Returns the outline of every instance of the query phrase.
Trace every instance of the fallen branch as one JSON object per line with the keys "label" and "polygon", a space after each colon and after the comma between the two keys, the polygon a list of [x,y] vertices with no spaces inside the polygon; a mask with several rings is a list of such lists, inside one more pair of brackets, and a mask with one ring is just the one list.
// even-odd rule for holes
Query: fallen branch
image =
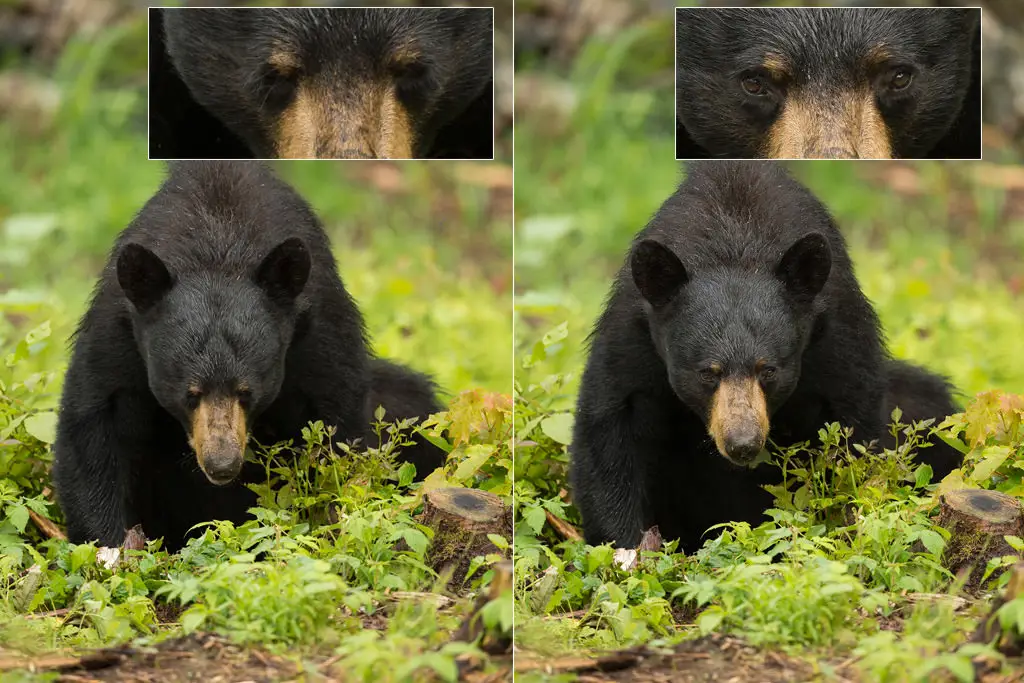
{"label": "fallen branch", "polygon": [[55,524],[50,520],[29,509],[29,516],[32,521],[46,537],[62,540],[67,540],[66,534]]}
{"label": "fallen branch", "polygon": [[514,669],[516,673],[541,672],[549,674],[566,673],[605,672],[619,671],[636,666],[643,659],[644,651],[626,651],[593,658],[573,657],[533,660],[517,656],[514,661]]}
{"label": "fallen branch", "polygon": [[390,598],[395,601],[404,601],[408,600],[419,601],[428,601],[433,602],[438,609],[445,609],[452,606],[455,602],[452,598],[441,594],[424,592],[408,591],[394,591],[389,594]]}
{"label": "fallen branch", "polygon": [[548,510],[545,510],[547,521],[564,540],[577,541],[582,540],[582,536],[578,530],[571,524],[559,518]]}
{"label": "fallen branch", "polygon": [[31,613],[23,616],[24,618],[29,620],[42,619],[54,617],[62,617],[68,614],[71,610],[71,608],[63,608],[39,613]]}
{"label": "fallen branch", "polygon": [[125,654],[119,651],[105,650],[101,650],[79,656],[53,655],[46,655],[39,657],[22,657],[10,656],[0,657],[0,671],[7,671],[26,670],[31,672],[46,671],[69,671],[81,669],[88,670],[93,670],[105,668],[118,664],[124,660]]}

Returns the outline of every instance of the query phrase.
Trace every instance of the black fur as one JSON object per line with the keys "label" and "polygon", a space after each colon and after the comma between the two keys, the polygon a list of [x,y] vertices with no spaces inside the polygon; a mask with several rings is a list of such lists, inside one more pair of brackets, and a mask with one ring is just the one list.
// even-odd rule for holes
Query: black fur
{"label": "black fur", "polygon": [[[343,103],[365,84],[394,83],[404,106],[410,113],[415,131],[414,157],[453,158],[491,158],[493,150],[492,55],[492,13],[486,9],[444,8],[151,8],[151,54],[165,48],[168,59],[152,58],[155,75],[151,75],[151,158],[227,158],[241,154],[236,141],[243,141],[249,156],[275,157],[274,134],[281,115],[294,98],[299,81],[309,82],[326,100]],[[267,63],[273,51],[283,47],[298,56],[301,64],[294,77],[284,77]],[[397,73],[389,58],[413,45],[421,56]],[[351,132],[342,124],[332,134],[344,139]],[[351,149],[351,156],[362,156],[364,151]]]}
{"label": "black fur", "polygon": [[[692,164],[687,179],[636,237],[631,257],[619,272],[606,308],[595,327],[577,404],[571,468],[572,496],[583,517],[586,541],[593,543],[612,541],[623,547],[636,546],[642,531],[657,523],[665,539],[680,538],[683,550],[696,550],[709,526],[729,521],[757,522],[772,499],[760,486],[777,481],[778,469],[763,465],[755,469],[738,467],[721,456],[708,433],[708,404],[719,380],[708,368],[718,363],[722,376],[756,378],[767,399],[771,442],[781,446],[817,439],[817,432],[825,422],[839,422],[854,429],[854,438],[866,442],[883,436],[888,361],[875,312],[860,290],[840,232],[822,204],[775,162],[705,162]],[[950,470],[941,463],[933,463],[937,477]],[[906,387],[905,397],[917,401],[916,387]],[[768,366],[758,367],[754,359],[766,359]],[[940,400],[941,416],[951,411]],[[908,415],[920,411],[905,405]]]}
{"label": "black fur", "polygon": [[[788,96],[797,91],[811,94],[826,105],[847,91],[870,87],[888,129],[894,158],[979,158],[981,153],[980,86],[980,11],[976,9],[748,8],[744,9],[677,9],[677,158],[755,158],[764,156],[765,137]],[[761,67],[766,53],[780,54],[793,62],[797,78],[787,83],[775,82]],[[898,94],[885,88],[886,78],[894,68],[910,68],[914,75],[911,85]],[[867,69],[864,60],[871,48],[881,43],[894,53],[884,66]],[[760,78],[766,89],[758,95],[750,95],[742,89],[742,80],[751,76]]]}
{"label": "black fur", "polygon": [[[257,162],[183,162],[171,165],[169,177],[119,237],[76,334],[60,410],[53,476],[71,542],[95,540],[112,547],[122,542],[126,530],[139,523],[149,538],[164,537],[166,548],[178,549],[192,525],[217,518],[243,522],[256,498],[242,483],[263,480],[263,467],[247,462],[240,476],[225,486],[214,486],[200,470],[187,438],[193,410],[190,386],[211,394],[236,392],[244,407],[249,436],[264,445],[300,437],[302,428],[315,419],[337,427],[337,441],[369,437],[372,410],[381,401],[394,417],[424,416],[439,409],[426,377],[370,356],[360,313],[341,282],[325,231],[304,199]],[[442,452],[424,441],[402,452],[424,476],[441,462]]]}

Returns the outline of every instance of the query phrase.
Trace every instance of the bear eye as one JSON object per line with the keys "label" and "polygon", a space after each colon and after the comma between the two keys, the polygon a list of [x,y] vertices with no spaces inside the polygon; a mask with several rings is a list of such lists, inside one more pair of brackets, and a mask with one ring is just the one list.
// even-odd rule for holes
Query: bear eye
{"label": "bear eye", "polygon": [[763,79],[757,76],[749,76],[741,79],[741,85],[743,89],[747,94],[755,96],[760,96],[767,93],[767,87]]}
{"label": "bear eye", "polygon": [[390,71],[398,96],[406,105],[414,108],[423,106],[429,98],[431,93],[437,85],[430,67],[426,62],[417,60],[394,63],[390,65]]}
{"label": "bear eye", "polygon": [[762,381],[769,381],[775,378],[777,372],[777,368],[773,366],[764,366],[760,372],[760,376]]}
{"label": "bear eye", "polygon": [[913,80],[913,74],[909,69],[903,68],[897,68],[891,74],[889,84],[890,89],[897,91],[903,90],[910,86]]}
{"label": "bear eye", "polygon": [[186,405],[189,410],[196,410],[202,397],[202,392],[197,388],[191,388],[187,391],[186,398]]}
{"label": "bear eye", "polygon": [[285,72],[268,64],[263,71],[261,81],[261,90],[262,102],[268,107],[275,110],[283,110],[290,104],[298,87],[299,75],[298,70]]}
{"label": "bear eye", "polygon": [[713,365],[708,367],[700,369],[698,372],[698,377],[701,382],[705,384],[717,384],[721,374],[721,367],[717,365]]}
{"label": "bear eye", "polygon": [[236,392],[237,398],[239,402],[243,408],[247,408],[251,404],[252,398],[252,393],[250,389],[246,388],[239,388]]}

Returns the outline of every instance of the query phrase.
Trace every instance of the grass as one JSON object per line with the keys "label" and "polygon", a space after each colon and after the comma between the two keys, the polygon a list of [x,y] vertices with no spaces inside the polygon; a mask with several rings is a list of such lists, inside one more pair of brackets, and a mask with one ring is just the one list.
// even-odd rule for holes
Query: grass
{"label": "grass", "polygon": [[[515,537],[516,638],[521,654],[557,657],[645,644],[667,645],[712,634],[731,634],[810,662],[823,675],[844,660],[857,680],[920,681],[939,671],[962,681],[975,680],[971,658],[989,648],[965,642],[988,604],[970,595],[966,610],[954,610],[949,599],[913,602],[916,594],[957,595],[960,586],[940,562],[948,533],[935,524],[936,487],[919,485],[924,475],[913,463],[914,440],[882,458],[847,459],[852,450],[839,426],[823,426],[821,442],[783,459],[811,457],[820,466],[800,469],[777,494],[772,520],[757,528],[733,524],[692,557],[674,553],[674,544],[643,555],[637,568],[625,572],[615,561],[612,548],[563,539],[547,521],[548,515],[579,525],[566,478],[575,393],[586,354],[586,340],[632,238],[681,180],[684,169],[672,159],[671,94],[649,92],[621,70],[661,28],[644,25],[608,39],[590,39],[572,69],[537,68],[526,75],[557,81],[576,98],[563,117],[517,109],[516,151],[516,380]],[[859,281],[880,314],[891,352],[949,376],[967,412],[945,424],[943,431],[967,452],[966,466],[943,485],[994,488],[1019,496],[1024,447],[1018,429],[1024,370],[1018,355],[1024,320],[1018,282],[1024,225],[1010,193],[985,180],[978,164],[803,162],[788,165],[831,209],[848,241]],[[830,480],[814,479],[810,472],[839,470]],[[529,672],[521,680],[544,680],[548,676]],[[850,490],[842,481],[863,482]]]}
{"label": "grass", "polygon": [[[239,527],[216,522],[178,554],[169,555],[156,545],[127,553],[116,566],[108,566],[105,550],[45,538],[31,513],[61,523],[48,479],[56,409],[67,361],[67,344],[115,238],[162,182],[163,164],[146,161],[145,98],[138,72],[121,73],[109,66],[136,51],[146,34],[132,20],[89,42],[73,42],[49,78],[62,100],[50,115],[11,116],[0,127],[0,313],[0,625],[0,660],[13,651],[32,655],[132,641],[150,643],[208,630],[325,673],[343,671],[353,680],[455,680],[459,666],[497,667],[474,643],[453,641],[454,632],[469,615],[476,593],[487,590],[499,552],[476,559],[466,592],[448,589],[448,577],[428,562],[433,531],[418,522],[423,490],[434,485],[484,488],[510,501],[511,322],[508,313],[511,278],[510,200],[506,166],[480,163],[277,163],[274,168],[314,205],[332,239],[342,277],[364,313],[376,352],[434,375],[451,409],[429,424],[379,426],[382,442],[398,430],[421,429],[450,452],[448,463],[422,486],[408,487],[413,473],[395,461],[394,447],[371,443],[356,453],[333,445],[329,429],[315,423],[293,453],[272,446],[263,454],[276,487],[262,487],[257,518]],[[487,634],[511,632],[511,595],[504,592],[481,612]]]}

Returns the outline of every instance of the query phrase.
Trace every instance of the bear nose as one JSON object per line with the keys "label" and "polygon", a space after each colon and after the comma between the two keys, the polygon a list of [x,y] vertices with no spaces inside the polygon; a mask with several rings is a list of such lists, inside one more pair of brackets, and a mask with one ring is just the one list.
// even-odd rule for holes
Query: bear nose
{"label": "bear nose", "polygon": [[227,484],[234,480],[240,472],[243,461],[242,454],[234,449],[227,449],[204,453],[203,469],[209,481],[218,486]]}
{"label": "bear nose", "polygon": [[725,435],[724,444],[727,456],[736,463],[744,465],[749,463],[756,458],[764,446],[762,434],[755,424],[748,426],[736,426]]}

